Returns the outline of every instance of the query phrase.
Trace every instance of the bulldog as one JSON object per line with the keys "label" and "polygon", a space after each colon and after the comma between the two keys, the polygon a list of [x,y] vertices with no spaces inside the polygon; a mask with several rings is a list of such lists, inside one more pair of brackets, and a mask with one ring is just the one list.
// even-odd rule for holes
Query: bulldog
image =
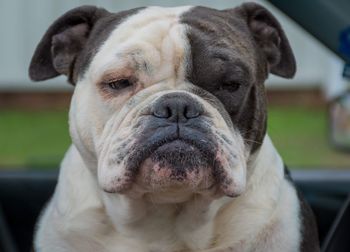
{"label": "bulldog", "polygon": [[267,9],[255,3],[246,3],[235,8],[220,10],[203,7],[179,7],[173,8],[147,7],[114,13],[92,6],[82,6],[67,12],[50,26],[37,47],[29,68],[31,80],[40,81],[63,75],[75,86],[69,114],[70,133],[73,143],[63,159],[55,193],[41,216],[35,237],[35,250],[41,252],[95,251],[110,252],[173,252],[177,251],[226,252],[266,251],[271,252],[319,251],[317,232],[312,213],[295,189],[281,159],[266,132],[267,115],[264,82],[270,73],[287,78],[292,78],[296,70],[296,63],[288,41],[279,23]]}

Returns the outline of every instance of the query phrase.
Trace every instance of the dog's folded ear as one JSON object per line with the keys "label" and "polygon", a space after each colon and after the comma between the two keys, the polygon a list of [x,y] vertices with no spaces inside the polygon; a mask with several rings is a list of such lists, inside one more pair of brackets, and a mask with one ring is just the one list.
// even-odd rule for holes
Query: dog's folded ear
{"label": "dog's folded ear", "polygon": [[48,29],[39,43],[32,58],[29,68],[29,75],[32,80],[39,81],[49,79],[57,76],[63,74],[68,76],[68,80],[73,84],[73,72],[75,63],[77,58],[83,49],[88,39],[90,33],[95,23],[102,17],[108,14],[106,10],[92,6],[82,6],[69,11],[56,20]]}
{"label": "dog's folded ear", "polygon": [[268,64],[270,72],[276,75],[287,78],[292,78],[296,71],[296,62],[292,50],[285,34],[280,24],[274,16],[264,7],[255,3],[245,3],[240,6],[232,10],[237,12],[244,18],[245,18],[249,28],[257,44],[261,49],[264,54]]}

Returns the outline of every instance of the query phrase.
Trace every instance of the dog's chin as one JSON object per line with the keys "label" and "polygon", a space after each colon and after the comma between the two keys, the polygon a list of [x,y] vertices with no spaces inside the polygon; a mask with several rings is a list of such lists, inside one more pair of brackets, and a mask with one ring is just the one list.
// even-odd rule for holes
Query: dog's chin
{"label": "dog's chin", "polygon": [[134,183],[145,191],[145,197],[154,202],[165,203],[180,203],[188,200],[196,194],[206,193],[215,187],[215,180],[213,177],[213,168],[208,165],[200,151],[196,147],[181,141],[177,140],[170,143],[165,144],[161,146],[153,153],[143,161],[139,169],[136,179]]}
{"label": "dog's chin", "polygon": [[196,194],[190,191],[182,190],[172,190],[174,191],[168,190],[164,190],[166,191],[157,191],[153,192],[145,193],[142,198],[146,201],[149,202],[156,204],[178,204],[182,203],[187,202],[194,198]]}

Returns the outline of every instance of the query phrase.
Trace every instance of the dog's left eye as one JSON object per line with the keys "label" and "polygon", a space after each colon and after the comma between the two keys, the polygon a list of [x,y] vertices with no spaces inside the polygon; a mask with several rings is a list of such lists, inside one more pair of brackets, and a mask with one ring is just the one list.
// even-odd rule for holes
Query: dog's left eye
{"label": "dog's left eye", "polygon": [[132,86],[132,83],[127,79],[118,79],[120,80],[111,81],[107,83],[110,88],[114,90],[121,90],[126,88]]}
{"label": "dog's left eye", "polygon": [[227,90],[225,91],[233,92],[237,91],[240,87],[240,83],[236,82],[229,82],[227,83],[223,83],[220,87],[221,90]]}

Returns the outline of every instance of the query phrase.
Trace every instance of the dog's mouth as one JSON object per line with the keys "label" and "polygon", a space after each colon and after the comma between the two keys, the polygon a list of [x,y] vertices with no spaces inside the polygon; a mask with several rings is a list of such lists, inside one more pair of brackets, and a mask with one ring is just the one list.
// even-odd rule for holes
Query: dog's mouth
{"label": "dog's mouth", "polygon": [[185,189],[191,191],[196,191],[205,189],[211,186],[214,180],[214,173],[212,168],[209,164],[213,159],[212,155],[205,155],[206,151],[198,144],[195,145],[186,141],[179,139],[167,142],[156,148],[154,152],[142,162],[136,177],[137,184],[149,191],[160,191]]}
{"label": "dog's mouth", "polygon": [[142,167],[146,160],[155,164],[160,170],[165,169],[169,169],[171,179],[180,181],[185,178],[188,173],[214,164],[217,145],[214,139],[206,132],[202,132],[198,130],[187,127],[176,127],[170,126],[159,130],[158,130],[148,135],[144,134],[135,145],[135,151],[129,155],[127,164],[129,165],[129,169],[138,171],[138,169]]}
{"label": "dog's mouth", "polygon": [[211,157],[208,157],[204,154],[205,150],[200,150],[201,146],[197,144],[197,146],[190,142],[181,139],[177,139],[165,143],[156,148],[148,158],[153,162],[159,164],[160,168],[164,167],[168,167],[173,170],[172,176],[180,180],[185,174],[187,170],[192,170],[198,168],[198,167],[207,165],[208,160]]}
{"label": "dog's mouth", "polygon": [[[105,175],[102,184],[103,189],[108,192],[127,193],[134,190],[142,191],[144,193],[165,193],[165,195],[173,193],[185,195],[189,195],[192,193],[206,193],[210,191],[214,194],[218,194],[218,191],[229,196],[234,196],[238,193],[235,188],[236,184],[229,169],[234,168],[237,164],[234,159],[234,155],[228,155],[219,144],[223,144],[209,131],[209,127],[195,128],[175,125],[171,125],[163,128],[150,131],[144,130],[131,141],[130,140],[116,149],[115,153],[119,153],[119,161],[112,158],[107,162],[110,166],[106,171],[111,173]],[[107,156],[112,157],[111,152]],[[117,171],[112,174],[112,170]]]}

